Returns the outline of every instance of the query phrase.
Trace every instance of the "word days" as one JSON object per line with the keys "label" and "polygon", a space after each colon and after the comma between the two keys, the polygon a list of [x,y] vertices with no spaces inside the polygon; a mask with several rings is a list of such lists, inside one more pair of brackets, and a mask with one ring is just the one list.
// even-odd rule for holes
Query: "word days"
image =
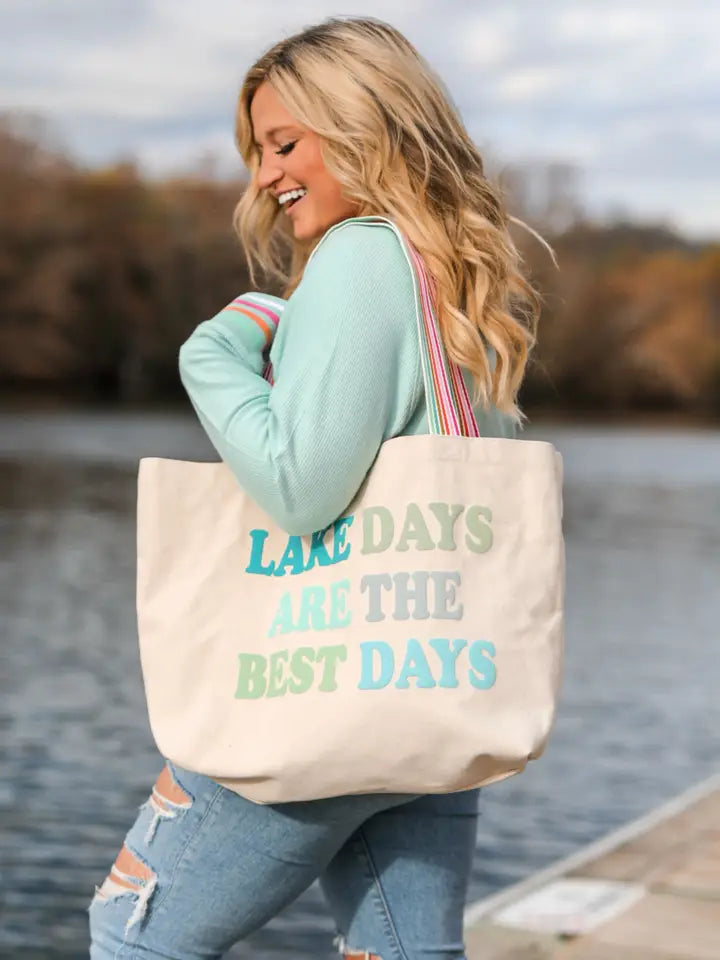
{"label": "word days", "polygon": [[[417,550],[422,551],[442,550],[453,551],[457,549],[457,524],[464,510],[463,504],[429,503],[425,514],[418,504],[409,502],[396,539],[396,523],[390,510],[382,505],[363,509],[360,554],[384,553],[392,547],[397,551]],[[350,555],[350,546],[346,541],[349,526],[354,522],[354,515],[339,518],[327,527],[312,534],[310,546],[306,554],[302,536],[291,535],[281,556],[278,560],[264,558],[264,546],[269,534],[267,530],[257,529],[251,531],[251,553],[246,573],[277,577],[302,574],[318,566],[328,566],[347,560]],[[470,506],[464,518],[464,542],[471,552],[486,553],[492,547],[491,510],[482,506]],[[332,527],[333,533],[332,553],[326,545],[325,536]]]}
{"label": "word days", "polygon": [[[439,637],[421,640],[415,637],[389,641],[377,638],[377,624],[383,621],[463,620],[463,605],[460,600],[461,572],[428,569],[403,572],[371,572],[357,572],[361,610],[350,609],[351,577],[322,585],[300,585],[283,593],[267,628],[267,638],[291,634],[300,644],[271,652],[239,653],[235,698],[253,699],[305,693],[312,689],[331,693],[351,683],[359,690],[406,689],[454,688],[465,682],[479,691],[491,688],[496,682],[495,645],[486,640]],[[357,564],[361,556],[393,551],[456,551],[459,544],[474,554],[486,553],[493,546],[492,513],[486,506],[433,502],[422,506],[408,502],[399,518],[388,507],[379,505],[361,510]],[[348,515],[306,538],[290,535],[280,556],[266,556],[267,529],[250,530],[250,553],[246,573],[267,577],[298,576],[317,567],[327,567],[349,561],[354,547],[348,535],[356,516]],[[351,629],[354,612],[373,631],[369,638],[362,637],[363,627],[356,626],[358,640],[349,659],[347,643],[326,643],[313,647],[296,635]],[[351,660],[356,673],[353,680],[342,667]]]}
{"label": "word days", "polygon": [[[493,687],[496,677],[494,645],[486,641],[469,642],[463,639],[432,638],[424,644],[412,637],[406,641],[403,651],[396,650],[386,641],[365,641],[360,643],[360,676],[356,685],[358,690],[380,690],[392,684],[398,689],[408,689],[412,685],[422,689],[458,687],[462,678],[476,689],[483,690]],[[338,688],[339,666],[347,660],[347,645],[299,647],[292,651],[285,649],[267,655],[245,653],[239,655],[239,670],[235,697],[245,699],[282,696],[288,693],[303,694],[315,686],[322,692],[335,692]]]}

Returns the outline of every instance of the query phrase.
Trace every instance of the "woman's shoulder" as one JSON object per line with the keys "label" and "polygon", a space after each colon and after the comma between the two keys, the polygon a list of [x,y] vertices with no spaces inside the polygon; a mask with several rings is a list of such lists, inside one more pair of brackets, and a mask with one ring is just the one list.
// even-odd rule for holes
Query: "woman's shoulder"
{"label": "woman's shoulder", "polygon": [[384,277],[390,279],[410,275],[410,265],[400,231],[389,219],[376,216],[348,218],[328,228],[313,249],[306,265],[305,273],[327,267],[337,276],[336,270],[351,269],[354,275],[369,274],[376,280]]}
{"label": "woman's shoulder", "polygon": [[419,355],[417,327],[417,296],[413,274],[398,238],[391,227],[369,225],[369,218],[350,218],[331,227],[316,244],[304,269],[302,278],[288,301],[287,322],[284,335],[282,323],[279,328],[281,340],[276,349],[279,356],[292,339],[303,341],[303,350],[318,331],[325,337],[330,330],[336,349],[352,349],[372,355],[383,350],[403,357],[412,367]]}

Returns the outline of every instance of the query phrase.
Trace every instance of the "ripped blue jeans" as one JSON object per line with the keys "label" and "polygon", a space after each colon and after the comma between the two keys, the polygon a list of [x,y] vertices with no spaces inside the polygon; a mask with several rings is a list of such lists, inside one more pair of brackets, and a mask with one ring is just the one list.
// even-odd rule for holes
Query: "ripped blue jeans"
{"label": "ripped blue jeans", "polygon": [[257,930],[318,879],[337,926],[340,953],[394,960],[460,960],[464,959],[463,914],[476,837],[478,789],[446,795],[359,795],[265,806],[252,803],[208,777],[166,763],[147,802],[143,804],[106,879],[97,890],[89,907],[92,960],[207,960],[221,957],[233,944]]}

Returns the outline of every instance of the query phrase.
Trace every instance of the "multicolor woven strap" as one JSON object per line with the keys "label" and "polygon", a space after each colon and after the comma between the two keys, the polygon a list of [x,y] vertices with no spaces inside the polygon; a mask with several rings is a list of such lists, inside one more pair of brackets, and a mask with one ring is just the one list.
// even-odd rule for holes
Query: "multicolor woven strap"
{"label": "multicolor woven strap", "polygon": [[421,356],[425,388],[427,415],[431,433],[456,436],[479,437],[479,430],[464,380],[458,365],[449,361],[443,344],[435,311],[437,289],[435,281],[427,272],[421,257],[409,241],[404,240],[412,262],[421,297],[422,315],[418,315]]}
{"label": "multicolor woven strap", "polygon": [[435,308],[437,300],[437,285],[426,269],[423,259],[415,248],[390,219],[377,216],[354,218],[371,223],[384,223],[390,225],[400,240],[414,274],[421,310],[416,310],[428,423],[431,434],[472,437],[479,437],[480,433],[464,380],[458,365],[449,361],[441,336]]}
{"label": "multicolor woven strap", "polygon": [[[378,216],[365,216],[351,219],[372,224],[388,224],[398,236],[413,273],[420,309],[416,311],[428,424],[432,434],[472,437],[479,437],[480,433],[463,377],[458,365],[449,362],[441,337],[435,309],[437,288],[434,279],[428,274],[421,256],[390,219]],[[310,260],[327,237],[347,221],[343,221],[329,229],[313,250]],[[272,384],[272,368],[269,361],[263,376]]]}

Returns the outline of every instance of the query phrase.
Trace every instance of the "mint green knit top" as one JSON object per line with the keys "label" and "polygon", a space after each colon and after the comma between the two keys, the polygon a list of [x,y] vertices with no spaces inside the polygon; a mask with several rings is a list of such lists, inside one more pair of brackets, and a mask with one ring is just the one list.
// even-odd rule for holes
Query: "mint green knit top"
{"label": "mint green knit top", "polygon": [[[288,534],[306,535],[331,524],[352,501],[384,441],[394,437],[429,433],[415,311],[415,278],[396,233],[389,225],[369,225],[360,218],[349,218],[333,229],[307,264],[301,281],[288,300],[254,292],[244,294],[197,327],[179,350],[180,377],[201,423],[217,451],[248,495]],[[475,407],[480,436],[516,437],[515,421],[495,408]],[[263,376],[268,356],[272,366],[273,385]],[[471,395],[473,387],[467,371],[462,371]]]}

